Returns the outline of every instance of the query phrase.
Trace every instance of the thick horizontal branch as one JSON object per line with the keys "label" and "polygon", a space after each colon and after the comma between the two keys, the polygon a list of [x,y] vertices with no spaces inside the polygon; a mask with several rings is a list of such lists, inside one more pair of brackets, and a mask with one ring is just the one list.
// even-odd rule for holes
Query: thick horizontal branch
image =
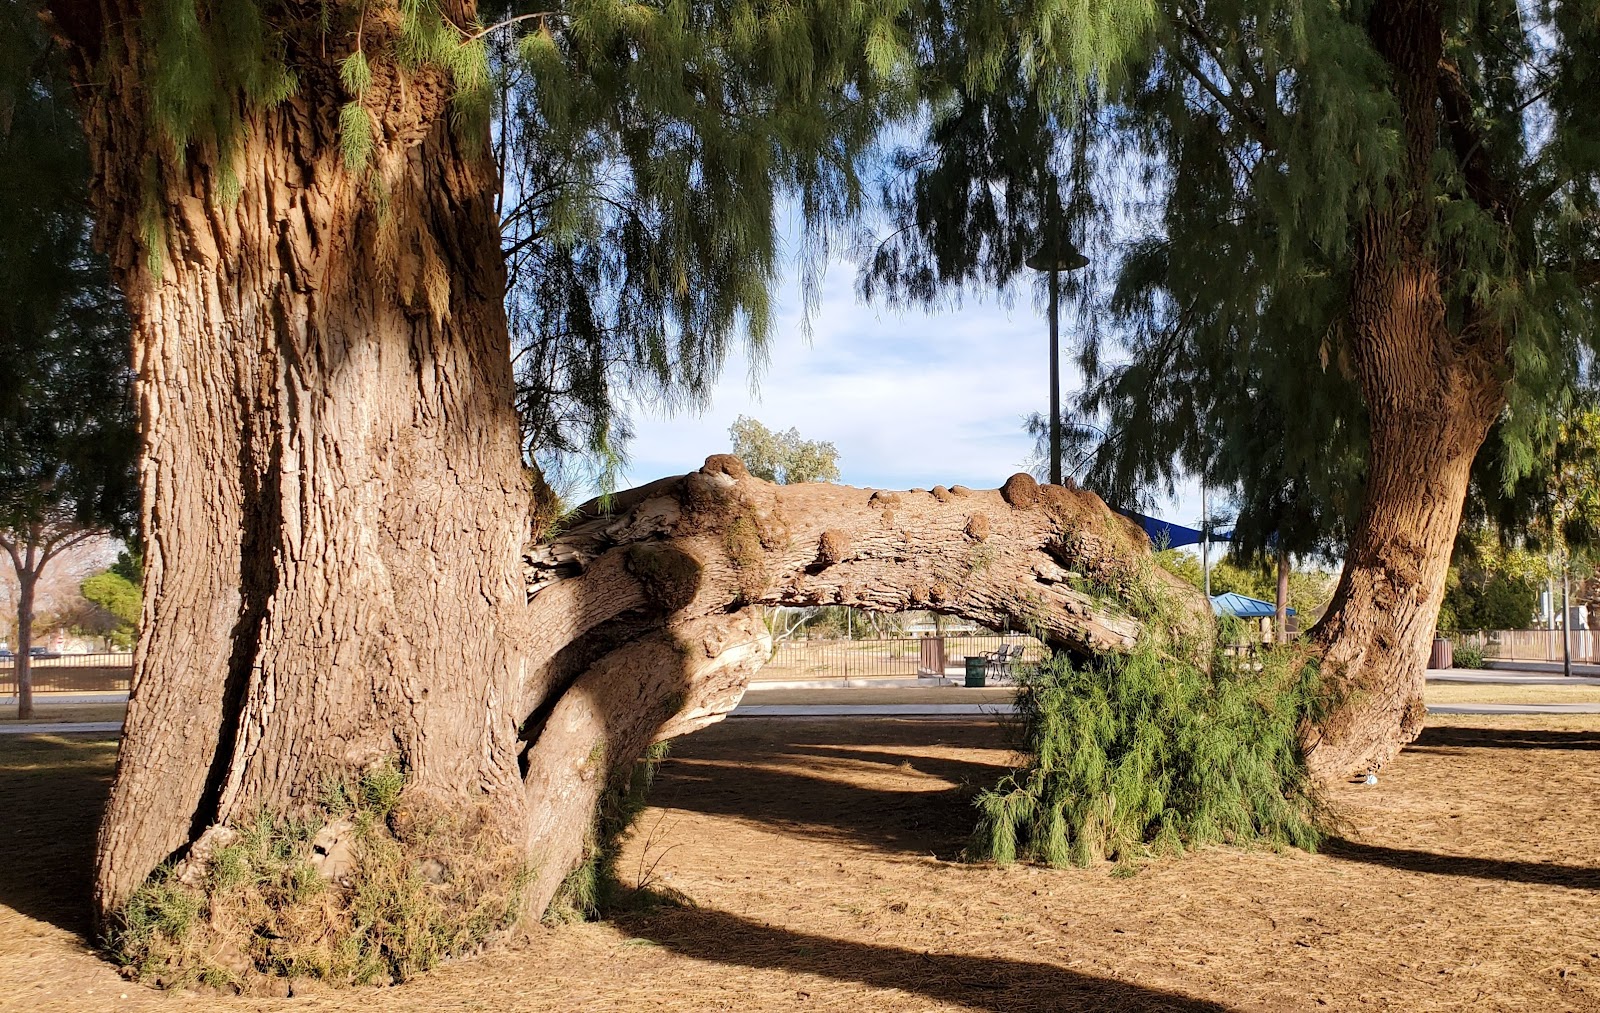
{"label": "thick horizontal branch", "polygon": [[[826,484],[779,486],[752,478],[737,459],[721,454],[690,475],[665,479],[615,497],[609,513],[590,503],[561,535],[527,550],[525,570],[538,643],[532,655],[527,698],[530,711],[602,655],[638,636],[641,628],[736,612],[747,606],[845,605],[880,611],[926,610],[1029,631],[1080,657],[1130,649],[1143,630],[1149,601],[1160,596],[1180,603],[1173,613],[1199,630],[1210,618],[1201,594],[1152,564],[1143,531],[1086,491],[1039,485],[1025,475],[1014,476],[1001,491],[958,487],[892,492]],[[563,664],[560,655],[588,636],[599,644],[579,662]]]}

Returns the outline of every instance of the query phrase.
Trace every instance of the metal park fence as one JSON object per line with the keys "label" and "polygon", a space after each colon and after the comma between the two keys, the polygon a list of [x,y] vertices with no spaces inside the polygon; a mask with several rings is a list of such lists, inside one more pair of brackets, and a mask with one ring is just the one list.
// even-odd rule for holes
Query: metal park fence
{"label": "metal park fence", "polygon": [[[1560,662],[1563,658],[1563,629],[1485,630],[1456,633],[1452,638],[1458,645],[1465,644],[1481,649],[1486,659],[1500,661]],[[1567,632],[1571,659],[1578,664],[1600,664],[1600,630],[1573,629]]]}
{"label": "metal park fence", "polygon": [[1037,639],[1019,634],[978,634],[874,639],[793,639],[779,642],[772,657],[754,678],[759,681],[798,681],[898,677],[934,677],[960,667],[965,656],[995,652],[1002,644],[1023,646],[1023,663],[1042,661],[1048,652]]}
{"label": "metal park fence", "polygon": [[[57,693],[108,693],[127,692],[131,687],[132,652],[107,652],[91,654],[63,654],[58,656],[32,657],[30,667],[34,694]],[[15,697],[18,691],[15,657],[2,657],[0,661],[0,697]]]}

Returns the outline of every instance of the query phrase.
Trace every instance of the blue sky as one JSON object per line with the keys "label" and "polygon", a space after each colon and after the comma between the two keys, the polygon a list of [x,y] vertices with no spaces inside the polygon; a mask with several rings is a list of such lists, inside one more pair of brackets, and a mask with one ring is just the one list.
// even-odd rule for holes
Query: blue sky
{"label": "blue sky", "polygon": [[[793,283],[784,287],[765,367],[754,374],[744,353],[731,357],[707,410],[666,416],[649,409],[640,410],[623,487],[698,468],[707,454],[729,450],[728,428],[739,414],[750,415],[773,429],[797,428],[804,438],[833,441],[840,453],[841,481],[850,485],[903,489],[938,484],[993,488],[1024,467],[1033,445],[1021,426],[1025,415],[1048,409],[1047,326],[1043,310],[1025,291],[1007,308],[998,300],[968,301],[958,309],[903,311],[859,302],[853,290],[854,268],[837,262],[826,273],[808,344],[803,332],[799,292]],[[1199,493],[1191,487],[1166,504],[1162,516],[1188,525],[1199,521]],[[1080,386],[1079,373],[1064,360],[1062,378],[1064,398]]]}

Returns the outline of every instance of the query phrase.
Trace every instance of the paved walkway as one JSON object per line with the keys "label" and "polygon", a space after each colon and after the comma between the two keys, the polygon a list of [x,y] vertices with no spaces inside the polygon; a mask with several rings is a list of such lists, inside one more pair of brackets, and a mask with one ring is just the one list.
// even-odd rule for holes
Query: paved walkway
{"label": "paved walkway", "polygon": [[[1012,704],[1002,701],[931,702],[925,701],[896,703],[879,700],[853,704],[759,703],[769,690],[873,688],[883,691],[937,685],[933,680],[898,677],[894,678],[797,680],[792,682],[753,682],[743,702],[730,716],[735,718],[756,717],[966,717],[1008,715],[1017,712]],[[1427,680],[1437,683],[1512,685],[1600,685],[1600,665],[1573,665],[1574,677],[1561,676],[1560,665],[1520,661],[1515,668],[1467,669],[1429,670]],[[1479,703],[1429,705],[1428,713],[1442,715],[1505,714],[1600,714],[1600,702],[1590,703],[1510,704]],[[122,727],[118,721],[43,723],[0,722],[0,734],[100,734],[116,732]],[[124,702],[127,694],[49,694],[48,703],[108,704]],[[14,700],[0,699],[0,707],[16,705]]]}
{"label": "paved walkway", "polygon": [[[1562,661],[1545,662],[1541,661],[1498,661],[1492,660],[1484,662],[1489,669],[1498,673],[1514,672],[1521,673],[1536,673],[1560,675],[1563,671]],[[1579,676],[1590,677],[1600,677],[1600,665],[1575,662],[1570,666],[1575,678]]]}
{"label": "paved walkway", "polygon": [[0,734],[68,734],[91,733],[113,733],[121,730],[121,722],[77,722],[59,723],[37,722],[6,722],[0,724]]}
{"label": "paved walkway", "polygon": [[1426,675],[1427,681],[1446,683],[1470,683],[1508,685],[1600,685],[1600,675],[1576,675],[1567,677],[1560,674],[1560,666],[1553,673],[1541,670],[1497,668],[1493,669],[1463,669],[1429,670]]}
{"label": "paved walkway", "polygon": [[[954,717],[1008,715],[1017,713],[1015,706],[1008,703],[952,703],[948,704],[809,705],[742,705],[730,714],[729,718],[818,717]],[[1441,715],[1523,715],[1554,714],[1600,714],[1600,703],[1568,703],[1564,704],[1461,704],[1428,706],[1427,713]]]}
{"label": "paved walkway", "polygon": [[[743,704],[730,714],[731,719],[747,718],[890,717],[910,718],[989,717],[1016,714],[1015,706],[1008,703],[889,704],[853,705],[773,705]],[[1440,715],[1528,715],[1551,714],[1600,714],[1600,703],[1568,703],[1564,704],[1470,704],[1436,705],[1428,707],[1428,713]],[[0,734],[101,734],[118,732],[122,726],[117,722],[40,723],[9,723],[0,723]]]}

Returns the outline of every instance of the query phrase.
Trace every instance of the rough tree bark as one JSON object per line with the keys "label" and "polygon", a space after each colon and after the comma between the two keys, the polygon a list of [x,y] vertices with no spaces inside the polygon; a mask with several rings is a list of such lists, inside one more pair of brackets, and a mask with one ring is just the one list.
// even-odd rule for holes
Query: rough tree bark
{"label": "rough tree bark", "polygon": [[[519,562],[530,509],[515,420],[491,162],[484,136],[463,140],[451,129],[445,73],[377,61],[363,101],[374,122],[375,149],[365,172],[348,171],[338,146],[340,40],[290,37],[288,58],[300,81],[294,97],[267,110],[241,105],[232,165],[222,165],[215,144],[192,143],[179,160],[151,121],[139,3],[55,4],[55,28],[72,44],[81,66],[101,236],[131,309],[141,428],[141,476],[147,591],[122,755],[100,837],[96,897],[102,915],[117,910],[157,864],[185,852],[205,829],[261,806],[294,804],[328,774],[397,756],[417,791],[490,798],[511,834],[527,821],[516,740],[527,614]],[[371,24],[367,44],[378,47],[383,26]]]}
{"label": "rough tree bark", "polygon": [[[328,780],[397,759],[411,792],[494,813],[492,831],[527,850],[538,877],[524,899],[542,910],[581,853],[604,777],[656,739],[699,727],[729,710],[769,650],[755,607],[830,602],[882,609],[923,607],[994,623],[1035,623],[1047,638],[1083,653],[1130,645],[1141,626],[1115,599],[1148,578],[1195,597],[1148,564],[1143,534],[1088,495],[1012,479],[1004,493],[941,489],[899,495],[821,486],[774,489],[728,461],[624,495],[614,516],[590,515],[524,563],[530,512],[513,393],[487,138],[462,139],[451,127],[443,73],[375,61],[363,99],[377,139],[368,170],[353,173],[340,158],[339,32],[286,38],[297,91],[268,110],[240,104],[232,160],[225,166],[215,144],[191,143],[179,159],[152,124],[137,0],[56,0],[53,21],[80,63],[101,235],[131,311],[141,430],[142,522],[147,541],[145,614],[119,765],[99,842],[95,902],[110,919],[161,862],[204,856],[218,829],[262,807],[290,808],[317,800]],[[386,22],[371,20],[365,41],[376,52]],[[445,13],[470,24],[468,7]]]}
{"label": "rough tree bark", "polygon": [[1334,600],[1312,636],[1322,651],[1322,672],[1335,704],[1322,725],[1306,730],[1306,753],[1312,773],[1326,780],[1377,769],[1420,733],[1425,713],[1422,697],[1426,664],[1443,594],[1448,564],[1468,486],[1470,464],[1504,402],[1506,333],[1488,312],[1469,306],[1465,323],[1451,327],[1446,311],[1447,276],[1430,235],[1433,163],[1440,141],[1440,86],[1444,33],[1438,5],[1427,0],[1375,5],[1369,26],[1375,46],[1390,66],[1404,130],[1405,166],[1403,190],[1391,206],[1370,213],[1358,232],[1351,293],[1352,360],[1368,406],[1371,437],[1366,495]]}

